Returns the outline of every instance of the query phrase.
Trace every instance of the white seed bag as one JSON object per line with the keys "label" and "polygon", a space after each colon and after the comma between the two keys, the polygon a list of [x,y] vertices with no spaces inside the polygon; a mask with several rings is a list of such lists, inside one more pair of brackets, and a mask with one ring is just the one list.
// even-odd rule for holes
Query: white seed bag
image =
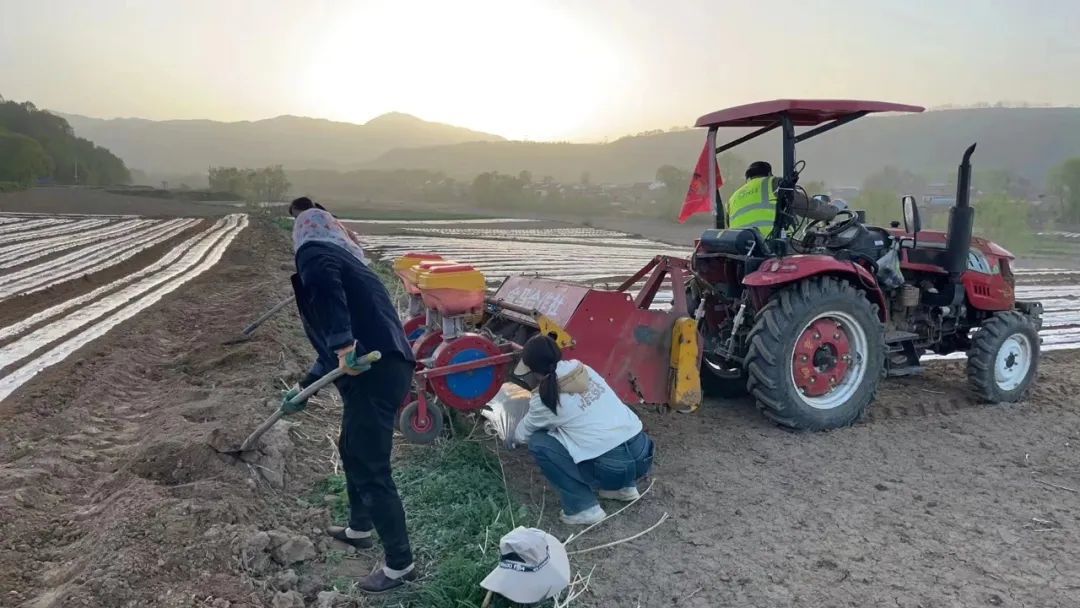
{"label": "white seed bag", "polygon": [[484,424],[487,432],[497,436],[509,450],[515,448],[514,437],[517,426],[527,413],[531,396],[530,392],[514,384],[505,383],[497,394],[479,413],[487,420]]}

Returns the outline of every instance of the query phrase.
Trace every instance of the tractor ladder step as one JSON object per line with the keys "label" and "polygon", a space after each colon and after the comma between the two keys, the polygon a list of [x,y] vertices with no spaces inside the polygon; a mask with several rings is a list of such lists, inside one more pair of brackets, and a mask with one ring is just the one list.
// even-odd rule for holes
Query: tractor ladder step
{"label": "tractor ladder step", "polygon": [[885,342],[888,348],[887,371],[888,377],[901,377],[921,374],[924,370],[920,363],[919,358],[915,349],[914,340],[919,337],[917,333],[895,330],[886,332],[885,337]]}

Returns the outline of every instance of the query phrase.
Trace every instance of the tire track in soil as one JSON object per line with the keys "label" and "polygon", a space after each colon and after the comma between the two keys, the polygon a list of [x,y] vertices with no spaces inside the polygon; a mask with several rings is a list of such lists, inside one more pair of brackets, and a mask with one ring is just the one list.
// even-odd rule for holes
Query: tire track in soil
{"label": "tire track in soil", "polygon": [[[145,605],[192,606],[194,595],[226,598],[235,606],[263,606],[265,599],[247,583],[234,551],[254,524],[261,528],[294,525],[314,515],[297,507],[294,495],[263,494],[248,468],[236,467],[206,444],[207,433],[223,426],[244,434],[268,412],[262,406],[279,376],[299,375],[301,369],[289,351],[306,352],[298,323],[287,315],[270,321],[251,341],[231,346],[221,344],[288,287],[289,250],[279,229],[262,223],[242,231],[216,266],[67,360],[31,381],[0,405],[0,594],[2,605],[45,607]],[[302,480],[314,479],[301,463],[292,464]],[[316,449],[325,452],[325,440]]]}
{"label": "tire track in soil", "polygon": [[1080,377],[1075,373],[1080,367],[1077,355],[1067,351],[1053,351],[1041,355],[1039,376],[1024,401],[1014,404],[986,404],[969,390],[966,372],[966,360],[956,360],[929,362],[924,373],[918,376],[883,379],[876,398],[863,417],[863,422],[870,423],[887,420],[900,420],[911,417],[949,416],[981,408],[1037,408],[1041,410],[1051,410],[1073,407],[1074,397],[1080,393]]}

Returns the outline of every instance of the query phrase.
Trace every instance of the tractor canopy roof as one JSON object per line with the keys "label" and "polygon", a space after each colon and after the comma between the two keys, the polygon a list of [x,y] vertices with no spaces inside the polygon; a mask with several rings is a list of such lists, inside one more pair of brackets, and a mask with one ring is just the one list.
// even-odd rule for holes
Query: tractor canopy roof
{"label": "tractor canopy roof", "polygon": [[704,115],[695,122],[696,127],[765,127],[777,124],[785,114],[795,126],[813,126],[832,121],[844,119],[853,119],[870,113],[887,112],[924,112],[924,107],[887,102],[855,100],[825,100],[780,99],[737,106]]}

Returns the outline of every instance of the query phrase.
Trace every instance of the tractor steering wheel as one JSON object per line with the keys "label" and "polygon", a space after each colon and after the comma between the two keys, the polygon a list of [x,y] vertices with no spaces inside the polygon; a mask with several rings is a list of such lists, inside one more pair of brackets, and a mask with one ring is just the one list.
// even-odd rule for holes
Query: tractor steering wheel
{"label": "tractor steering wheel", "polygon": [[[845,210],[841,210],[830,220],[815,220],[808,225],[804,233],[809,235],[813,231],[831,237],[840,234],[858,222],[858,217],[855,212],[845,208]],[[841,215],[845,218],[837,223],[833,223],[823,230],[819,231],[814,230],[819,226],[831,222],[835,222]]]}

